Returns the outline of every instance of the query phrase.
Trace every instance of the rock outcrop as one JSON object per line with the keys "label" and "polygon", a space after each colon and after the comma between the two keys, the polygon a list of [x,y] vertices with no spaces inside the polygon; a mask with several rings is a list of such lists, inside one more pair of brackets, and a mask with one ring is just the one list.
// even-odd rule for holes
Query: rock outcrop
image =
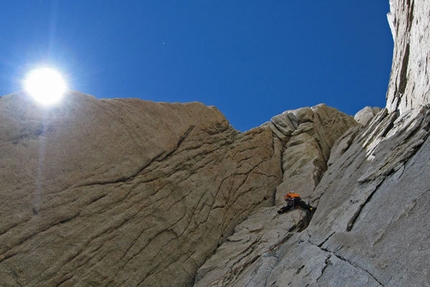
{"label": "rock outcrop", "polygon": [[214,250],[255,207],[272,205],[274,189],[281,182],[280,142],[274,138],[269,128],[257,128],[244,134],[235,131],[217,109],[197,103],[183,104],[154,103],[137,100],[100,100],[77,93],[70,93],[62,106],[45,109],[38,106],[23,94],[0,97],[0,180],[1,184],[0,201],[1,226],[0,233],[0,286],[82,286],[119,285],[172,286],[173,279],[176,286],[189,286],[197,270]]}
{"label": "rock outcrop", "polygon": [[299,192],[303,197],[308,198],[315,187],[319,182],[323,174],[327,169],[327,162],[329,158],[331,149],[336,139],[346,132],[348,128],[357,125],[353,118],[325,105],[323,104],[310,108],[303,108],[291,111],[287,111],[277,116],[273,117],[268,125],[282,142],[283,146],[282,162],[283,178],[282,182],[277,188],[278,197],[279,201],[283,201],[283,194],[291,190]]}
{"label": "rock outcrop", "polygon": [[376,107],[366,107],[364,108],[355,114],[354,118],[356,122],[364,126],[368,124],[373,118],[381,109],[382,108]]}
{"label": "rock outcrop", "polygon": [[[130,99],[101,100],[71,91],[60,105],[47,108],[40,107],[22,92],[0,98],[0,286],[352,286],[430,286],[429,239],[430,167],[429,39],[430,5],[426,0],[392,0],[388,17],[395,44],[386,108],[365,108],[353,118],[324,105],[284,112],[261,126],[244,133],[234,130],[218,110],[198,103],[178,104],[159,103]],[[313,215],[298,208],[281,216],[276,212],[283,204],[283,193],[294,189],[318,209]]]}

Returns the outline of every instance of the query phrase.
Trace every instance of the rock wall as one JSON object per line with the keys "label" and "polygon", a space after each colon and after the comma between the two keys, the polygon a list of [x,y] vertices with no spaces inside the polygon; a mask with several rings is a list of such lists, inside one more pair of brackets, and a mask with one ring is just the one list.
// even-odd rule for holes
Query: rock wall
{"label": "rock wall", "polygon": [[[355,119],[362,125],[353,127],[336,140],[327,163],[327,170],[310,195],[310,201],[318,207],[313,217],[300,209],[286,214],[276,215],[276,207],[259,209],[237,227],[236,231],[200,269],[194,286],[430,286],[430,265],[428,259],[430,255],[429,227],[426,221],[430,215],[428,207],[430,203],[430,144],[429,140],[430,118],[429,86],[430,72],[428,64],[430,59],[429,26],[430,20],[430,2],[423,0],[392,0],[388,17],[395,42],[392,70],[387,95],[387,108],[382,110],[368,107],[356,114]],[[284,171],[283,181],[289,183],[288,170]],[[304,220],[311,220],[306,229],[302,228]]]}
{"label": "rock wall", "polygon": [[283,195],[287,192],[293,190],[300,193],[305,199],[309,197],[327,169],[327,162],[329,158],[331,149],[336,139],[346,132],[350,127],[358,125],[352,117],[347,116],[333,108],[321,104],[314,107],[308,108],[302,108],[290,111],[286,111],[280,115],[273,117],[268,125],[272,129],[274,133],[283,142],[282,162],[283,178],[282,182],[277,188],[277,202],[284,202]]}
{"label": "rock wall", "polygon": [[427,0],[390,0],[390,11],[388,18],[394,41],[394,48],[392,68],[387,95],[387,107],[390,112],[397,111],[403,113],[412,108],[419,108],[430,103],[430,22],[430,2]]}
{"label": "rock wall", "polygon": [[[235,228],[235,232],[218,248],[216,252],[198,271],[195,282],[195,286],[264,286],[261,281],[256,284],[253,278],[249,278],[249,282],[242,281],[242,277],[258,263],[260,259],[284,244],[292,234],[305,228],[310,220],[306,213],[298,209],[293,212],[278,216],[277,211],[284,203],[283,194],[293,189],[301,194],[306,199],[313,194],[323,174],[327,169],[327,162],[332,148],[337,138],[341,137],[349,128],[358,126],[353,118],[322,104],[311,108],[303,108],[286,112],[273,118],[267,125],[273,130],[276,137],[280,138],[283,144],[282,160],[283,174],[282,183],[277,186],[275,205],[271,207],[259,208],[244,221]],[[258,273],[256,282],[265,279]],[[264,263],[267,272],[270,272],[270,266]]]}
{"label": "rock wall", "polygon": [[[312,189],[325,169],[329,151],[335,140],[355,122],[352,118],[324,105],[285,113],[273,119],[271,123],[244,133],[236,132],[217,109],[197,103],[183,104],[156,103],[130,99],[116,100],[97,100],[93,97],[74,92],[69,94],[60,106],[45,108],[39,106],[23,93],[0,97],[0,180],[2,187],[0,194],[0,210],[2,218],[0,230],[0,284],[6,286],[89,286],[110,284],[117,286],[190,286],[199,267],[250,213],[263,206],[274,206],[276,190],[282,181],[282,168],[301,161],[298,170],[310,167],[308,174],[312,179]],[[286,117],[291,120],[292,130],[286,131],[280,123],[287,123]],[[285,153],[285,148],[293,150],[291,154]],[[300,153],[301,148],[306,150],[306,155]]]}
{"label": "rock wall", "polygon": [[430,216],[428,206],[430,199],[430,141],[428,137],[430,125],[430,109],[423,108],[417,112],[398,117],[395,113],[389,114],[386,109],[379,113],[366,128],[354,128],[336,143],[341,147],[346,142],[352,142],[337,157],[324,175],[312,196],[312,203],[318,207],[308,227],[302,231],[299,227],[301,220],[310,215],[301,210],[295,210],[286,214],[277,215],[275,207],[258,210],[236,228],[236,232],[198,272],[196,286],[430,286],[430,265],[428,259],[430,255],[429,227],[425,220]]}
{"label": "rock wall", "polygon": [[[101,100],[75,92],[69,93],[61,105],[47,109],[40,107],[23,93],[0,97],[0,286],[229,286],[430,286],[428,208],[430,202],[429,81],[429,31],[430,3],[425,0],[392,0],[388,17],[395,41],[392,70],[385,109],[365,108],[353,118],[324,105],[284,112],[260,127],[241,133],[233,129],[218,110],[198,103],[180,104],[156,103],[131,99]],[[282,195],[293,188],[318,209],[313,216],[299,208],[280,216],[275,212],[282,204]]]}
{"label": "rock wall", "polygon": [[281,182],[280,141],[273,137],[271,128],[257,128],[244,134],[235,131],[217,109],[197,103],[183,104],[155,103],[129,99],[119,100],[100,100],[77,93],[70,93],[61,106],[43,110],[23,94],[0,97],[0,216],[0,286],[189,286],[197,270],[214,250],[255,207],[272,205],[275,188]]}
{"label": "rock wall", "polygon": [[[156,103],[130,99],[116,100],[97,100],[93,97],[72,91],[61,105],[48,108],[39,106],[23,93],[0,97],[0,181],[2,185],[0,196],[0,210],[2,218],[0,232],[0,282],[2,286],[97,286],[101,285],[154,286],[189,286],[193,281],[197,270],[216,249],[250,213],[264,206],[273,206],[276,191],[282,181],[282,168],[297,162],[304,163],[300,167],[310,167],[309,176],[313,174],[312,189],[325,169],[329,151],[335,140],[355,122],[352,118],[324,105],[287,112],[273,119],[271,123],[244,133],[236,132],[217,109],[197,103],[183,104]],[[291,119],[292,129],[288,131],[279,124],[287,122],[286,118]],[[306,156],[294,148],[306,149]],[[291,154],[285,153],[286,148],[293,150]]]}

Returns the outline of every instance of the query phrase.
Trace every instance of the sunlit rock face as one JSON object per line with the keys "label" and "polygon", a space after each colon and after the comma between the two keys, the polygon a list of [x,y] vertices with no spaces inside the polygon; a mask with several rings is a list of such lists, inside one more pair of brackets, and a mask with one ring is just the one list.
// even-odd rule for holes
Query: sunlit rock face
{"label": "sunlit rock face", "polygon": [[245,133],[240,133],[233,129],[218,110],[198,103],[180,104],[156,103],[130,99],[116,100],[98,100],[93,97],[77,93],[69,93],[62,104],[48,109],[39,106],[22,94],[0,97],[0,215],[0,286],[102,286],[108,284],[115,286],[186,286],[191,284],[197,270],[204,261],[247,215],[257,207],[272,205],[275,188],[281,182],[280,141],[274,137],[270,128],[257,128]]}
{"label": "sunlit rock face", "polygon": [[397,111],[403,113],[410,109],[426,105],[430,102],[430,20],[430,2],[427,0],[390,0],[390,12],[388,17],[393,36],[395,40],[392,68],[387,95],[387,107],[390,112]]}
{"label": "sunlit rock face", "polygon": [[382,108],[376,107],[369,107],[369,106],[362,109],[358,112],[355,114],[354,118],[356,122],[362,125],[367,125],[370,121],[381,109]]}
{"label": "sunlit rock face", "polygon": [[[272,119],[270,123],[243,133],[234,130],[218,110],[198,103],[180,104],[157,103],[132,99],[98,100],[93,97],[74,92],[68,94],[60,105],[48,107],[41,107],[23,93],[0,97],[1,190],[0,261],[0,285],[51,286],[85,286],[109,284],[117,286],[188,286],[192,284],[199,268],[233,232],[237,225],[257,210],[267,210],[259,224],[265,225],[281,204],[279,198],[289,177],[300,187],[296,176],[283,175],[283,169],[293,170],[311,181],[305,195],[310,193],[325,170],[329,152],[336,139],[356,123],[351,117],[324,105],[287,112]],[[285,222],[289,230],[304,228],[303,214],[298,212],[293,222]],[[266,238],[269,245],[280,234],[273,233]],[[293,125],[292,130],[286,129],[285,124]]]}

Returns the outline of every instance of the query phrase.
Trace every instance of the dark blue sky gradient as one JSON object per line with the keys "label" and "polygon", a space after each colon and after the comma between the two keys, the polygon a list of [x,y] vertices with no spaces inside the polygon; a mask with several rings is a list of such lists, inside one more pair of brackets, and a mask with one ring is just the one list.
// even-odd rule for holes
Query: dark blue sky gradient
{"label": "dark blue sky gradient", "polygon": [[242,131],[258,126],[286,110],[324,103],[352,115],[365,106],[385,106],[385,97],[391,65],[393,43],[386,17],[389,7],[388,0],[363,0],[359,1],[329,0],[294,1],[282,0],[265,1],[247,0],[226,1],[216,0],[169,1],[121,0],[1,0],[0,35],[0,96],[21,90],[21,79],[28,69],[46,63],[53,65],[67,75],[72,89],[101,98],[140,98],[154,101],[175,102],[197,101],[218,107],[235,128]]}

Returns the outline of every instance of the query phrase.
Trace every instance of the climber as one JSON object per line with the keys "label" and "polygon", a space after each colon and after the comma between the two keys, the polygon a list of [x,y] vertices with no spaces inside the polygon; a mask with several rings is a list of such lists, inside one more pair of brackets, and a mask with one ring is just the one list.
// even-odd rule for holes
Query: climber
{"label": "climber", "polygon": [[278,214],[281,214],[286,212],[290,210],[294,210],[296,204],[302,208],[311,212],[311,213],[315,212],[316,208],[311,206],[307,204],[301,199],[300,195],[292,191],[293,192],[288,192],[284,197],[284,198],[287,203],[287,205],[282,207],[279,211],[278,209]]}

